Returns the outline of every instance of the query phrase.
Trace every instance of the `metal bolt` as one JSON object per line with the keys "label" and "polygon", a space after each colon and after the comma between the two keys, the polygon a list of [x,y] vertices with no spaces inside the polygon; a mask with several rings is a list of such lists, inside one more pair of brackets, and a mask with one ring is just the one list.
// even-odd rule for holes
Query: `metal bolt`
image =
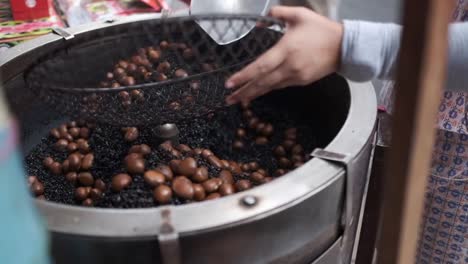
{"label": "metal bolt", "polygon": [[258,198],[254,196],[249,195],[244,197],[243,197],[241,201],[244,206],[251,207],[255,206],[258,202]]}
{"label": "metal bolt", "polygon": [[161,142],[168,140],[170,140],[174,145],[178,145],[179,143],[179,131],[176,125],[174,124],[162,124],[164,125],[157,126],[153,131],[153,132],[155,136],[155,142],[158,146]]}
{"label": "metal bolt", "polygon": [[174,124],[164,124],[157,127],[156,126],[156,131],[155,131],[157,135],[163,138],[169,139],[178,135],[179,133],[179,131],[176,125]]}
{"label": "metal bolt", "polygon": [[171,12],[169,9],[165,9],[165,8],[161,10],[161,18],[164,19],[168,18],[170,16]]}

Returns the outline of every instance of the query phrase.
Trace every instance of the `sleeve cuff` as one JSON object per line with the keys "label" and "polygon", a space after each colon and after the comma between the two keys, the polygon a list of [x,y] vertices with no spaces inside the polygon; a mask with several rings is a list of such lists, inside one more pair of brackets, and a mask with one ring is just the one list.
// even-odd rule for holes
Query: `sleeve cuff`
{"label": "sleeve cuff", "polygon": [[399,48],[399,41],[400,27],[393,24],[387,24],[359,21],[355,21],[343,20],[344,32],[342,44],[341,63],[339,73],[348,78],[354,81],[368,81],[376,77],[384,79],[391,77]]}

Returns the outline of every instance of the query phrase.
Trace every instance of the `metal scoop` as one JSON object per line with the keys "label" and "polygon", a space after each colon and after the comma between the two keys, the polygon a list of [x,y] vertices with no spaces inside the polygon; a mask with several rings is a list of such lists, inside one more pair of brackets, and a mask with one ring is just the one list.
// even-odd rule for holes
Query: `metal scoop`
{"label": "metal scoop", "polygon": [[[269,0],[192,0],[190,7],[190,15],[215,14],[242,14],[265,15],[269,4]],[[197,23],[214,41],[220,45],[226,45],[236,41],[244,37],[256,26],[254,21],[247,22],[243,21],[232,21],[218,20],[216,27],[213,27],[213,23],[208,21],[197,21]]]}

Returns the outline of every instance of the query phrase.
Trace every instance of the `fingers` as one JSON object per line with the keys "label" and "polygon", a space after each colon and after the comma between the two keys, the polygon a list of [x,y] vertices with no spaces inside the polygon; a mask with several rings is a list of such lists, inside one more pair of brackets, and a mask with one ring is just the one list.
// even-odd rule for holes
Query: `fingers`
{"label": "fingers", "polygon": [[[300,20],[300,16],[298,14],[299,10],[304,8],[290,7],[280,6],[276,6],[271,8],[268,14],[268,16],[281,20],[284,22],[291,24],[299,21]],[[258,27],[269,27],[273,25],[273,23],[261,20],[256,23],[257,28]]]}
{"label": "fingers", "polygon": [[276,86],[271,87],[271,90],[276,90],[283,89],[288,87],[295,86],[297,84],[295,80],[293,79],[287,79],[275,85]]}
{"label": "fingers", "polygon": [[274,23],[265,20],[261,20],[256,23],[256,27],[265,28],[269,27],[275,24],[272,24]]}
{"label": "fingers", "polygon": [[269,12],[269,16],[282,20],[285,22],[290,23],[294,23],[301,19],[300,18],[299,14],[300,14],[299,10],[303,8],[293,7],[279,6],[275,6],[271,8]]}
{"label": "fingers", "polygon": [[[286,48],[288,44],[286,38],[282,38],[275,46],[260,56],[257,60],[229,78],[225,84],[226,88],[232,88],[241,86],[249,82],[259,76],[267,75],[269,73],[284,61],[286,58],[287,53]],[[302,8],[275,6],[270,11],[270,16],[283,20],[288,23],[294,23],[300,20],[301,14],[303,13]]]}
{"label": "fingers", "polygon": [[264,76],[268,74],[273,70],[279,66],[285,60],[286,54],[283,47],[283,41],[280,40],[274,47],[267,51],[256,60],[240,71],[236,73],[228,79],[225,85],[228,89],[244,85],[245,84],[260,76]]}
{"label": "fingers", "polygon": [[250,85],[253,87],[258,87],[265,88],[269,91],[274,90],[275,87],[277,87],[291,76],[287,65],[283,64],[278,67],[269,74],[268,75],[258,79],[255,79],[257,80]]}
{"label": "fingers", "polygon": [[293,79],[287,79],[273,86],[268,89],[264,87],[246,87],[249,85],[245,85],[245,89],[248,91],[255,90],[255,93],[249,94],[245,96],[239,95],[235,95],[233,94],[226,99],[227,105],[232,105],[240,102],[243,103],[249,103],[256,98],[264,95],[271,91],[281,89],[295,85],[295,83]]}
{"label": "fingers", "polygon": [[[259,58],[240,71],[231,76],[225,83],[226,88],[231,89],[235,87],[241,87],[225,99],[228,105],[240,102],[247,102],[272,90],[285,87],[289,82],[284,81],[288,75],[287,69],[281,64],[285,64],[288,54],[288,44],[285,36],[272,48],[259,57]],[[300,21],[301,17],[304,12],[301,8],[281,7],[273,7],[270,11],[270,15],[275,18],[283,20],[288,23],[293,24]]]}
{"label": "fingers", "polygon": [[269,88],[270,89],[260,89],[258,93],[255,94],[255,97],[248,97],[243,100],[240,101],[243,103],[249,103],[256,98],[260,97],[272,91],[281,89],[294,85],[294,80],[292,79],[287,79],[289,80],[284,80],[281,82],[277,83]]}
{"label": "fingers", "polygon": [[239,102],[250,101],[274,89],[287,80],[288,75],[286,70],[284,66],[279,66],[279,67],[266,76],[260,76],[244,85],[231,94],[226,100],[227,104],[231,105]]}
{"label": "fingers", "polygon": [[252,100],[249,98],[255,98],[255,94],[259,94],[262,93],[261,88],[252,86],[253,81],[244,85],[235,91],[230,95],[226,98],[226,103],[227,105],[231,105],[236,104],[240,102],[248,102]]}

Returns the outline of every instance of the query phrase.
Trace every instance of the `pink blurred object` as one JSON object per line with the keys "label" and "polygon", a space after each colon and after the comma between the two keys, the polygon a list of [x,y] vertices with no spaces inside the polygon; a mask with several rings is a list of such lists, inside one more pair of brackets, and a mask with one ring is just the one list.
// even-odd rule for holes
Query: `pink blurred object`
{"label": "pink blurred object", "polygon": [[31,20],[47,17],[51,16],[50,9],[52,5],[51,1],[47,0],[10,0],[11,9],[14,20]]}
{"label": "pink blurred object", "polygon": [[162,8],[163,9],[167,9],[168,8],[167,5],[164,0],[141,0],[141,1],[149,6],[155,10],[155,11],[160,12]]}

